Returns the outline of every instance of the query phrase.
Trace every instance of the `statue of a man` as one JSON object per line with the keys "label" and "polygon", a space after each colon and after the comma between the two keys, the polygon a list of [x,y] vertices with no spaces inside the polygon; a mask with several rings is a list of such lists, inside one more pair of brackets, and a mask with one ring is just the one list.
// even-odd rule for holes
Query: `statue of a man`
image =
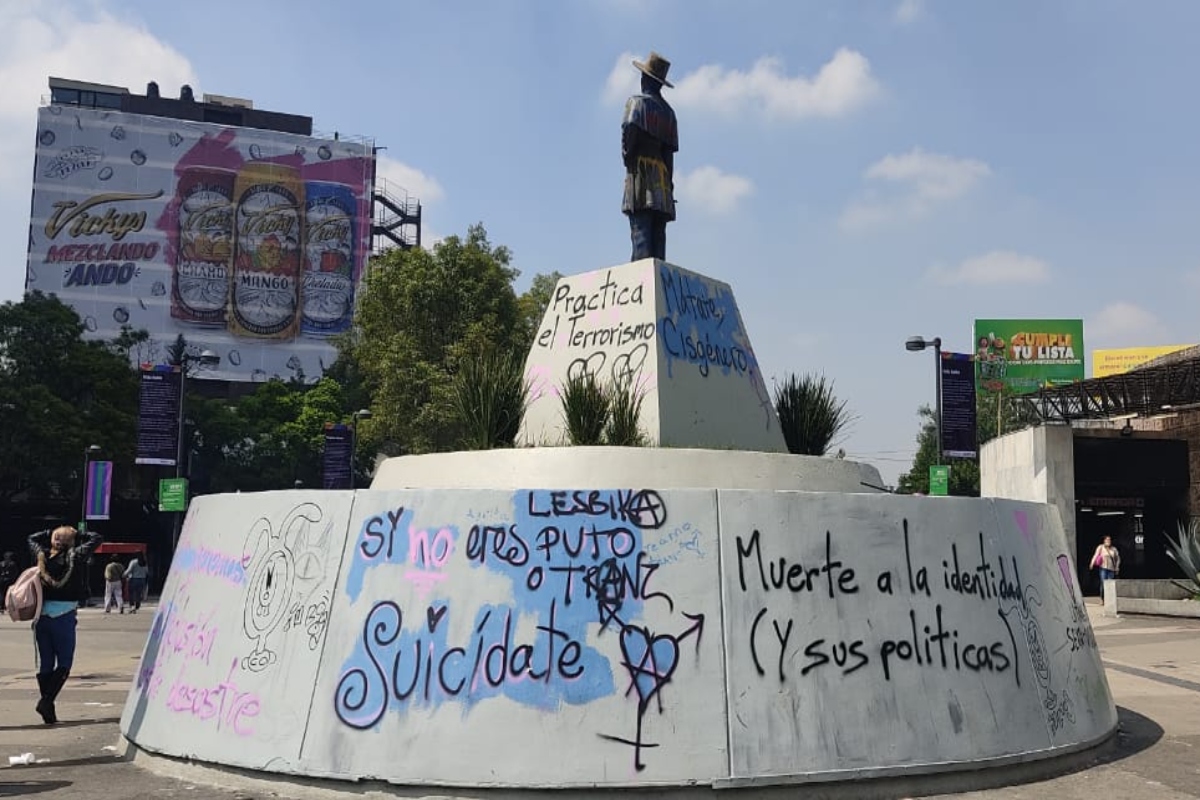
{"label": "statue of a man", "polygon": [[622,126],[622,153],[626,172],[622,210],[630,219],[633,261],[652,257],[665,260],[665,235],[667,222],[675,219],[673,175],[673,154],[679,150],[676,114],[662,96],[662,86],[673,87],[666,79],[671,63],[652,51],[645,63],[633,60],[633,65],[642,72],[641,93],[627,99]]}

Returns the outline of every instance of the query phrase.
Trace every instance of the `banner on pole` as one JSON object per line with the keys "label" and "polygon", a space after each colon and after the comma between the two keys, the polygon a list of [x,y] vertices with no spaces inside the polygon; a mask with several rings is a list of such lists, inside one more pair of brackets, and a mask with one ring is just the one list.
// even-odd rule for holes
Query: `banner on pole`
{"label": "banner on pole", "polygon": [[109,461],[89,461],[86,479],[85,520],[108,520],[110,515],[110,505],[113,463]]}
{"label": "banner on pole", "polygon": [[147,364],[142,366],[140,373],[139,406],[136,464],[176,466],[179,443],[179,417],[183,380],[180,368],[176,366]]}
{"label": "banner on pole", "polygon": [[349,425],[326,423],[324,431],[325,437],[322,484],[323,489],[350,489],[352,482],[353,433]]}
{"label": "banner on pole", "polygon": [[976,382],[972,354],[943,352],[941,365],[942,381],[942,415],[940,432],[942,452],[946,457],[972,459],[978,456],[977,435]]}

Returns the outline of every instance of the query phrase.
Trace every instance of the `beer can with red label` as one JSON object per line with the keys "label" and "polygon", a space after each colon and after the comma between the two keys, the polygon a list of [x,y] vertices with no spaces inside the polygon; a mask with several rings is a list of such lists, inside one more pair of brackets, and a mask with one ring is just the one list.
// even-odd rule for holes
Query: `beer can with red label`
{"label": "beer can with red label", "polygon": [[233,196],[236,176],[232,171],[203,167],[185,169],[177,184],[178,245],[172,277],[171,316],[181,321],[205,326],[224,327],[229,290],[230,265],[234,244],[234,215]]}

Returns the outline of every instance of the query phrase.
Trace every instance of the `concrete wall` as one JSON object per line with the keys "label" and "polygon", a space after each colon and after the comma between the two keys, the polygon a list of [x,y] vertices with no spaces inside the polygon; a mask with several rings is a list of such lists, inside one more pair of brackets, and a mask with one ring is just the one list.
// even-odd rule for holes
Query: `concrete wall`
{"label": "concrete wall", "polygon": [[287,770],[296,764],[310,716],[312,697],[338,579],[352,499],[351,492],[291,491],[265,494],[239,494],[198,497],[192,503],[122,720],[122,730],[132,739],[163,753],[258,769]]}
{"label": "concrete wall", "polygon": [[531,388],[530,403],[522,423],[520,441],[534,445],[559,445],[567,443],[560,405],[560,389],[571,375],[585,372],[593,374],[603,386],[624,378],[632,381],[644,394],[641,423],[653,442],[659,442],[658,347],[654,259],[649,259],[559,279],[524,367]]}
{"label": "concrete wall", "polygon": [[938,771],[955,762],[1002,756],[1034,757],[1095,740],[1114,728],[1116,716],[1055,512],[1046,506],[1012,502],[837,493],[647,489],[627,490],[452,490],[261,493],[199,498],[189,513],[183,543],[122,718],[122,733],[146,750],[263,770],[352,779],[374,777],[399,783],[543,787],[637,786],[795,777],[824,781],[862,772]]}
{"label": "concrete wall", "polygon": [[1040,426],[1011,433],[985,443],[980,452],[981,495],[985,497],[1004,498],[1047,503],[1058,509],[1066,537],[1067,551],[1074,562],[1076,547],[1074,449],[1072,428],[1065,426]]}
{"label": "concrete wall", "polygon": [[527,786],[707,782],[724,775],[727,763],[724,709],[720,702],[694,702],[722,685],[719,584],[715,492],[605,492],[574,497],[543,492],[372,492],[357,502],[346,551],[343,592],[334,614],[304,752],[306,766],[322,773],[374,776],[399,783]]}
{"label": "concrete wall", "polygon": [[787,452],[775,410],[730,285],[664,262],[656,262],[658,296],[660,437],[665,446],[725,448],[771,452]]}
{"label": "concrete wall", "polygon": [[593,373],[604,386],[628,378],[644,395],[641,424],[651,443],[667,446],[787,452],[772,403],[730,286],[661,261],[649,259],[560,279],[525,364],[532,399],[523,420],[519,441],[532,446],[566,444],[559,389],[572,374]]}
{"label": "concrete wall", "polygon": [[[1192,599],[1192,593],[1171,580],[1116,579],[1105,581],[1104,590],[1105,616],[1115,616],[1124,613],[1200,618],[1200,603]],[[1181,578],[1179,583],[1186,583]]]}
{"label": "concrete wall", "polygon": [[1027,753],[1101,736],[1117,719],[1054,508],[1004,501],[825,494],[720,492],[728,680],[731,726],[731,770],[733,777],[905,767]]}
{"label": "concrete wall", "polygon": [[697,488],[870,492],[883,485],[878,469],[868,464],[840,459],[784,454],[671,448],[626,448],[604,446],[501,449],[487,451],[436,453],[386,459],[378,466],[371,486],[375,489],[440,488],[485,488],[516,489],[532,486],[622,485],[635,473],[641,483],[662,489]]}

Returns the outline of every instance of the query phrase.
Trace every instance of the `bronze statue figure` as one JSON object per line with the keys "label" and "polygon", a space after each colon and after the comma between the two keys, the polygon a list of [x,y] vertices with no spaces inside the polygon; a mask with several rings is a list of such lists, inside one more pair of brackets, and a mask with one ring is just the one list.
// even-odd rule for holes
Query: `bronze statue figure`
{"label": "bronze statue figure", "polygon": [[677,121],[674,111],[662,96],[662,86],[674,88],[666,79],[671,63],[652,51],[645,63],[633,60],[633,65],[642,72],[641,93],[630,97],[626,102],[622,127],[622,154],[626,172],[622,210],[629,218],[632,243],[631,261],[652,257],[665,260],[665,235],[667,222],[675,219],[673,172],[674,153],[678,151]]}

